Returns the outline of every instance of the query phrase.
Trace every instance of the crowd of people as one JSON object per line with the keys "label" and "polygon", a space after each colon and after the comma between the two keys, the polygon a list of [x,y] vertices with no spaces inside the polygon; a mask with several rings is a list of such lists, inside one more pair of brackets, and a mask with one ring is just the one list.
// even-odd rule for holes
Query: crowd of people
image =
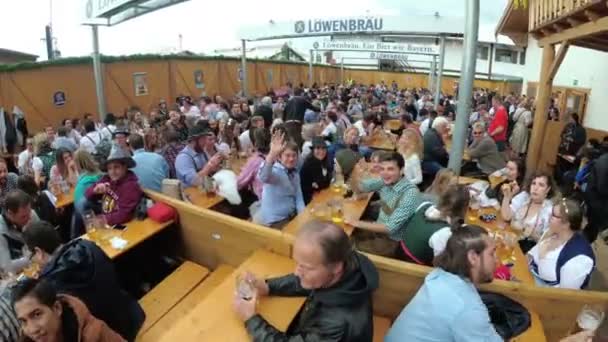
{"label": "crowd of people", "polygon": [[[375,85],[355,84],[287,87],[254,99],[180,96],[172,105],[162,100],[147,113],[134,106],[119,116],[108,112],[101,123],[90,113],[80,119],[66,119],[27,139],[14,164],[0,159],[0,269],[5,276],[19,274],[32,260],[42,267],[38,279],[19,283],[6,310],[7,318],[0,317],[4,341],[16,341],[20,333],[28,340],[64,341],[69,336],[78,336],[78,341],[133,341],[145,317],[139,304],[119,286],[110,260],[96,244],[77,238],[85,232],[86,213],[95,212],[113,227],[132,221],[144,197],[142,188],[162,192],[164,179],[178,179],[184,187],[207,187],[211,177],[236,158],[247,158],[235,181],[243,202],[233,209],[255,222],[274,229],[281,229],[310,203],[315,193],[333,184],[349,186],[354,195],[373,193],[373,199],[362,218],[345,215],[344,222],[356,228],[352,240],[357,249],[435,268],[392,326],[386,340],[447,341],[501,340],[489,319],[475,286],[492,281],[495,269],[495,243],[483,228],[463,223],[471,200],[495,203],[501,217],[521,232],[520,246],[528,258],[531,272],[540,286],[580,289],[587,287],[596,262],[591,244],[608,223],[600,211],[608,197],[608,142],[587,141],[575,114],[564,130],[560,154],[584,159],[584,168],[559,164],[555,174],[533,173],[526,180],[523,164],[532,117],[532,99],[511,96],[503,97],[482,89],[476,90],[470,112],[467,149],[470,159],[463,166],[463,174],[484,180],[500,176],[504,181],[478,191],[458,184],[458,177],[448,167],[450,135],[457,104],[452,96],[442,95],[437,107],[427,89],[400,89],[394,81],[390,86],[382,82]],[[304,311],[287,334],[304,340],[371,341],[371,294],[378,286],[378,275],[373,265],[364,255],[353,251],[349,237],[335,225],[315,221],[302,228],[294,246],[295,275],[265,281],[251,276],[261,295],[308,295]],[[276,341],[282,335],[255,312],[255,302],[238,300],[234,306],[255,341]],[[74,188],[74,209],[55,208],[57,196]],[[380,150],[371,142],[379,136],[395,145],[395,150]],[[399,129],[384,129],[386,120],[400,120]]]}

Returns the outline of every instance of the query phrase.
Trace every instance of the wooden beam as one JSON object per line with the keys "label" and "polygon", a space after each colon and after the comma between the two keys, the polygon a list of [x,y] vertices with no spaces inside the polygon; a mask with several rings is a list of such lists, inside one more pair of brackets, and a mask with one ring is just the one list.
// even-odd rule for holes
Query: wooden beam
{"label": "wooden beam", "polygon": [[549,36],[553,33],[550,29],[546,28],[544,28],[540,29],[540,30],[544,36]]}
{"label": "wooden beam", "polygon": [[589,40],[578,40],[573,44],[575,45],[595,50],[604,51],[608,51],[608,45],[604,44],[600,44],[588,41]]}
{"label": "wooden beam", "polygon": [[547,76],[551,83],[555,76],[560,66],[563,61],[568,50],[570,45],[570,42],[566,41],[561,44],[561,45],[549,69],[548,76]]}
{"label": "wooden beam", "polygon": [[579,20],[572,18],[566,18],[566,20],[573,28],[578,26],[582,24],[583,23]]}
{"label": "wooden beam", "polygon": [[591,10],[585,10],[584,13],[586,17],[587,17],[589,21],[593,21],[593,22],[600,18],[600,15],[597,13]]}
{"label": "wooden beam", "polygon": [[555,23],[552,27],[553,27],[554,31],[558,33],[563,31],[564,30],[565,30],[564,26],[560,25],[562,24]]}
{"label": "wooden beam", "polygon": [[508,34],[507,34],[513,41],[517,46],[523,47],[527,46],[528,42],[528,35],[527,33],[513,32]]}
{"label": "wooden beam", "polygon": [[596,34],[601,32],[608,31],[608,15],[600,18],[594,22],[588,22],[580,25],[546,37],[539,39],[539,46],[543,47],[549,45],[554,44],[558,44],[563,41],[571,41],[575,39]]}
{"label": "wooden beam", "polygon": [[541,66],[540,79],[538,85],[538,94],[534,116],[532,129],[526,162],[527,170],[527,175],[531,174],[540,168],[545,168],[545,165],[538,165],[542,148],[547,120],[547,114],[549,106],[549,102],[552,91],[552,79],[548,77],[551,68],[555,59],[555,45],[550,44],[543,47]]}

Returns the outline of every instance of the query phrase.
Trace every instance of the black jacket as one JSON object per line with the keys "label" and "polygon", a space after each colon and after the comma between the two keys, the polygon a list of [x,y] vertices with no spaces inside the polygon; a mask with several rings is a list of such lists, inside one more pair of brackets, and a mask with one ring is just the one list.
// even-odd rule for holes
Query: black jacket
{"label": "black jacket", "polygon": [[72,295],[83,301],[94,316],[103,321],[111,328],[129,341],[133,341],[145,319],[145,314],[139,303],[120,287],[112,262],[103,251],[95,243],[79,238],[68,243],[55,252],[52,259],[43,269],[40,276],[53,284],[59,293],[64,293]]}
{"label": "black jacket", "polygon": [[259,315],[254,316],[245,323],[253,342],[371,342],[373,338],[373,326],[372,293],[378,286],[379,280],[376,268],[368,258],[361,254],[354,252],[352,259],[352,267],[334,287],[315,290],[309,290],[302,288],[298,278],[293,274],[267,281],[271,295],[284,296],[308,296],[303,307],[288,329],[286,333],[281,332],[272,326]]}
{"label": "black jacket", "polygon": [[434,128],[428,129],[423,138],[424,154],[423,160],[428,162],[433,161],[437,162],[446,168],[448,162],[449,156],[444,146],[444,143],[442,138],[439,134]]}
{"label": "black jacket", "polygon": [[285,121],[296,120],[302,123],[304,122],[304,116],[306,109],[310,109],[319,112],[320,108],[313,106],[309,100],[305,97],[301,96],[293,96],[287,103],[285,107]]}
{"label": "black jacket", "polygon": [[[332,175],[326,161],[319,160],[313,156],[312,150],[304,162],[300,171],[300,179],[303,197],[305,204],[307,204],[311,201],[314,191],[327,188],[331,181]],[[318,187],[314,188],[312,183],[316,183]],[[323,173],[323,169],[325,169],[325,176]]]}
{"label": "black jacket", "polygon": [[586,133],[585,129],[581,125],[574,123],[568,123],[564,128],[561,134],[561,139],[559,147],[558,152],[565,155],[576,155],[580,148],[585,144],[586,138]]}
{"label": "black jacket", "polygon": [[586,190],[584,194],[585,201],[589,207],[600,209],[605,207],[605,202],[608,201],[608,151],[592,162],[593,163],[590,170]]}

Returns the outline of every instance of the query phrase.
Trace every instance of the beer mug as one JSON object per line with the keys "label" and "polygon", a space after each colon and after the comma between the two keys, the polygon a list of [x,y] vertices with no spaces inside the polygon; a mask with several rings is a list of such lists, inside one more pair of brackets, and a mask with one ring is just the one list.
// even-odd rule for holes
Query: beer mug
{"label": "beer mug", "polygon": [[578,332],[584,330],[589,330],[594,331],[598,329],[602,322],[604,318],[605,314],[602,307],[598,305],[584,305],[582,309],[577,317],[577,328],[575,332]]}
{"label": "beer mug", "polygon": [[236,281],[236,290],[239,297],[243,299],[248,301],[252,299],[256,294],[256,290],[255,286],[250,279],[248,279],[247,273],[237,274]]}

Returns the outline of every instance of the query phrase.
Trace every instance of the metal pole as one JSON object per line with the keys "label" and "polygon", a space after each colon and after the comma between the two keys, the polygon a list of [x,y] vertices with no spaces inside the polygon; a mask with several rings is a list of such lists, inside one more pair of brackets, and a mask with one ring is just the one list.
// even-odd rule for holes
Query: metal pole
{"label": "metal pole", "polygon": [[54,58],[52,29],[50,25],[46,25],[48,26],[45,26],[45,40],[47,52],[47,57],[49,61],[53,60]]}
{"label": "metal pole", "polygon": [[313,54],[313,50],[311,48],[310,52],[309,69],[309,87],[312,87],[313,81],[313,58],[314,58]]}
{"label": "metal pole", "polygon": [[493,58],[494,52],[493,54],[494,48],[494,44],[490,44],[489,51],[489,58],[488,65],[489,63],[488,74],[488,79],[491,80],[492,78],[492,74],[493,60],[494,56]]}
{"label": "metal pole", "polygon": [[102,121],[104,120],[107,112],[106,107],[104,87],[103,77],[100,54],[99,52],[98,25],[91,25],[92,30],[93,50],[92,56],[93,62],[93,67],[97,100],[98,112],[99,116]]}
{"label": "metal pole", "polygon": [[460,174],[461,164],[466,141],[469,114],[471,109],[472,96],[476,65],[476,53],[478,36],[479,20],[479,0],[465,0],[465,17],[464,52],[461,69],[461,74],[459,84],[458,101],[455,128],[453,134],[448,167],[452,169],[456,174]]}
{"label": "metal pole", "polygon": [[246,49],[246,40],[242,38],[242,46],[241,67],[241,72],[242,76],[241,83],[241,91],[244,97],[248,96],[247,95],[247,84],[248,86],[247,79],[247,70]]}
{"label": "metal pole", "polygon": [[341,84],[344,84],[344,59],[342,56],[341,61]]}
{"label": "metal pole", "polygon": [[435,90],[436,95],[434,100],[434,104],[435,108],[437,108],[439,104],[439,100],[441,93],[442,78],[444,65],[445,53],[445,36],[441,34],[440,41],[440,49],[439,64],[438,69],[439,67],[436,83],[436,92]]}
{"label": "metal pole", "polygon": [[436,56],[433,56],[433,58],[430,65],[429,78],[429,92],[431,92],[432,93],[434,86],[436,70]]}

